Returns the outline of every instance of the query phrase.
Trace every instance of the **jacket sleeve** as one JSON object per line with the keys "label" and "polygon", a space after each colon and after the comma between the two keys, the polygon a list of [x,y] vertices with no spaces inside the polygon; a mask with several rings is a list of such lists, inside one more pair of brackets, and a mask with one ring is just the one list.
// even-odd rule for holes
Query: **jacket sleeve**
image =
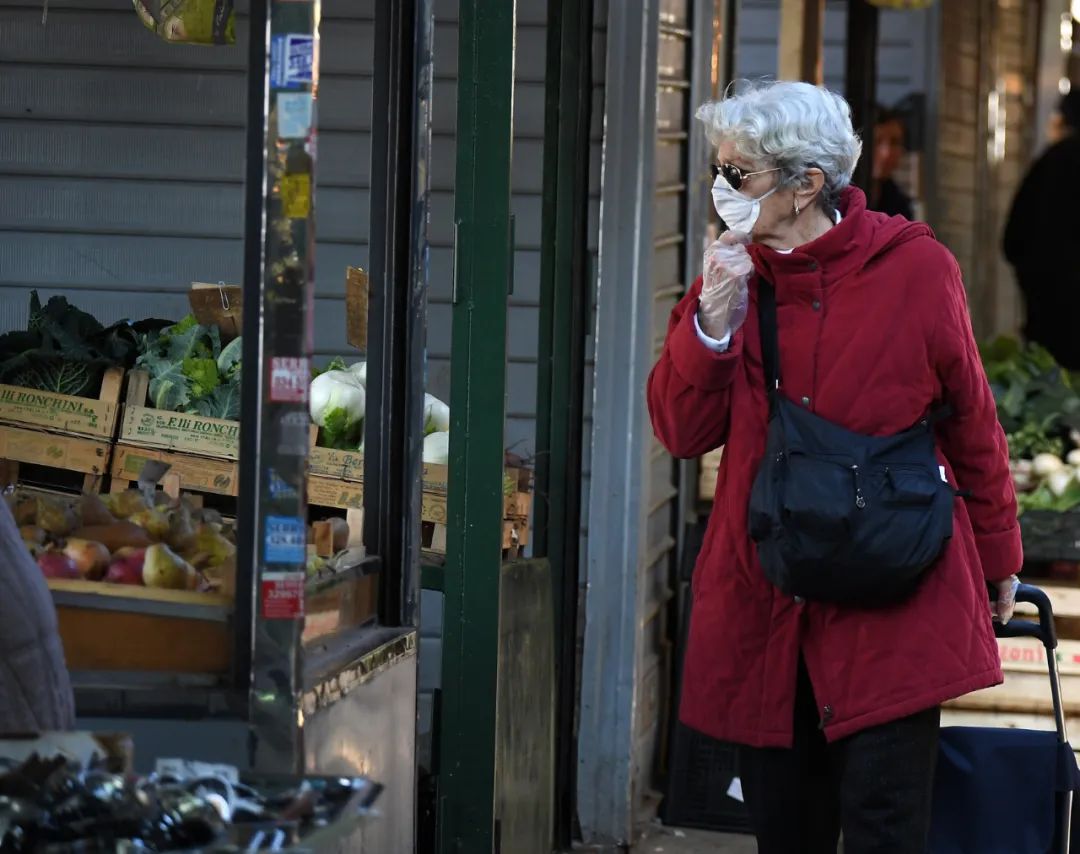
{"label": "jacket sleeve", "polygon": [[663,352],[648,381],[648,404],[655,433],[670,453],[679,458],[697,457],[724,444],[727,438],[730,413],[730,388],[741,360],[743,337],[741,329],[734,334],[726,351],[718,353],[709,349],[699,338],[694,323],[702,284],[700,278],[672,312]]}
{"label": "jacket sleeve", "polygon": [[938,437],[941,449],[953,470],[959,489],[971,492],[967,505],[984,574],[988,581],[998,581],[1020,571],[1023,559],[1014,486],[1009,468],[1008,447],[1004,433],[998,421],[995,402],[981,362],[971,325],[966,297],[959,269],[950,255],[950,266],[931,353],[946,398],[954,413],[939,424]]}

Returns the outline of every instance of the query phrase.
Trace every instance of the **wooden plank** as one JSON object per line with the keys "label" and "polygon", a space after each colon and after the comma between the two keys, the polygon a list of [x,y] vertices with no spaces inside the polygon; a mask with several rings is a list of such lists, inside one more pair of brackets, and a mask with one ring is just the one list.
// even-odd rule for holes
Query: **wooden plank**
{"label": "wooden plank", "polygon": [[180,488],[185,490],[235,496],[238,490],[238,466],[236,462],[213,459],[159,450],[117,444],[110,472],[116,481],[122,484],[136,482],[147,460],[159,460],[171,464],[170,474],[180,475]]}
{"label": "wooden plank", "polygon": [[[308,479],[308,503],[313,506],[326,507],[348,510],[363,510],[363,484],[352,481],[346,481],[311,474]],[[422,521],[442,523],[446,521],[446,495],[428,492],[426,486],[422,494],[421,515]]]}
{"label": "wooden plank", "polygon": [[97,610],[62,606],[57,608],[59,628],[68,667],[73,670],[193,673],[225,673],[229,670],[232,636],[227,622],[157,616],[133,612]]}
{"label": "wooden plank", "polygon": [[132,585],[109,584],[104,582],[62,579],[47,579],[50,590],[93,597],[95,609],[102,610],[107,608],[109,600],[166,603],[181,605],[232,607],[232,598],[211,593],[150,588]]}
{"label": "wooden plank", "polygon": [[0,459],[44,466],[98,476],[108,472],[110,443],[0,425]]}
{"label": "wooden plank", "polygon": [[[949,707],[1014,713],[1043,714],[1053,712],[1045,649],[1039,641],[1029,638],[1013,639],[998,639],[998,645],[1005,676],[1005,684],[970,694],[948,703]],[[1067,714],[1080,714],[1080,641],[1061,640],[1057,652],[1057,657],[1062,689],[1062,700]]]}
{"label": "wooden plank", "polygon": [[[1051,731],[1056,728],[1053,716],[1049,714],[1038,714],[947,708],[942,710],[941,725],[945,727],[955,726],[972,727],[983,727]],[[1080,731],[1080,718],[1069,718],[1066,722],[1069,732]]]}
{"label": "wooden plank", "polygon": [[[1047,595],[1050,600],[1055,617],[1072,618],[1080,617],[1080,587],[1069,586],[1040,580],[1036,583]],[[1017,613],[1028,615],[1038,613],[1034,606],[1026,603],[1017,603]]]}
{"label": "wooden plank", "polygon": [[364,455],[360,452],[343,451],[314,446],[309,451],[309,472],[314,475],[360,483],[363,483],[364,465]]}
{"label": "wooden plank", "polygon": [[307,498],[310,505],[343,509],[363,509],[363,485],[358,483],[319,476],[309,476],[307,484]]}
{"label": "wooden plank", "polygon": [[120,435],[120,442],[137,447],[148,447],[194,454],[221,459],[238,460],[240,425],[238,421],[211,418],[183,413],[178,413],[139,406],[125,406]]}
{"label": "wooden plank", "polygon": [[532,504],[532,494],[527,492],[515,492],[505,497],[504,510],[504,518],[511,519],[523,519],[528,518],[531,512]]}
{"label": "wooden plank", "polygon": [[0,385],[0,422],[98,439],[111,440],[114,436],[119,408],[120,387],[124,373],[118,369],[109,369],[103,379],[101,397],[97,399],[65,395],[8,385]]}
{"label": "wooden plank", "polygon": [[781,0],[781,20],[780,24],[778,80],[803,80],[820,86],[823,82],[823,60],[824,0]]}

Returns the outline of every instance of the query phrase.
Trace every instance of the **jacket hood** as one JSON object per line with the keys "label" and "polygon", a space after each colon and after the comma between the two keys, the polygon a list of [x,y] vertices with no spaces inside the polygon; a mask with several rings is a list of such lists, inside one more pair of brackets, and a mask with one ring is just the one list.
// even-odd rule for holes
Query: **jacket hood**
{"label": "jacket hood", "polygon": [[755,243],[749,248],[757,273],[770,281],[779,289],[799,287],[801,278],[807,284],[828,286],[865,267],[868,263],[898,246],[920,237],[934,237],[931,229],[923,223],[913,223],[901,217],[890,217],[866,209],[866,197],[859,188],[849,187],[843,192],[840,202],[841,222],[816,240],[797,248],[788,255]]}

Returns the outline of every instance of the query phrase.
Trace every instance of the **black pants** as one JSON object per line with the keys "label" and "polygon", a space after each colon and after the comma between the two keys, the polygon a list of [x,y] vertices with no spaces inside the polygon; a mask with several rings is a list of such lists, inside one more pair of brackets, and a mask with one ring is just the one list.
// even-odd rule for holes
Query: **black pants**
{"label": "black pants", "polygon": [[808,675],[800,662],[795,713],[794,743],[792,749],[742,748],[739,755],[743,793],[761,854],[836,854],[842,828],[845,854],[924,854],[929,825],[940,716],[938,708],[861,732],[830,745],[819,728],[819,715]]}

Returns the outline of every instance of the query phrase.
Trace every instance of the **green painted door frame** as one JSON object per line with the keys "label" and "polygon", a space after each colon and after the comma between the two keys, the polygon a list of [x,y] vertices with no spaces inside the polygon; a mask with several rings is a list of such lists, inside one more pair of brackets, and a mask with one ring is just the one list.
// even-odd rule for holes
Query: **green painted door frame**
{"label": "green painted door frame", "polygon": [[447,556],[445,568],[444,646],[439,761],[439,847],[441,854],[483,854],[499,850],[495,814],[495,743],[502,538],[507,305],[513,270],[513,228],[510,214],[515,0],[460,0],[459,37],[454,281],[452,318],[450,467]]}
{"label": "green painted door frame", "polygon": [[593,0],[548,0],[545,92],[544,156],[537,399],[536,474],[537,499],[534,514],[534,555],[547,557],[551,562],[555,634],[556,686],[555,843],[568,848],[574,816],[576,751],[575,733],[577,604],[579,595],[585,346],[590,305],[590,260],[588,252],[588,207],[592,89]]}

